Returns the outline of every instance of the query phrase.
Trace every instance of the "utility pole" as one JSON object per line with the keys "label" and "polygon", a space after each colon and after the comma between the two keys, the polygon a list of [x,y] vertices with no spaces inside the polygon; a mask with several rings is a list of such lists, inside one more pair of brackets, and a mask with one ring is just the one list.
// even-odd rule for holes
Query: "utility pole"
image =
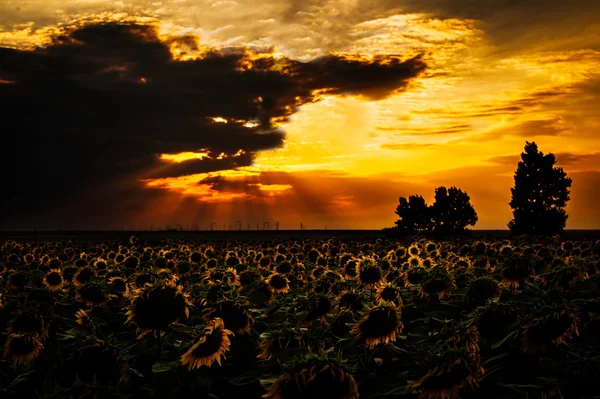
{"label": "utility pole", "polygon": [[270,222],[265,221],[263,224],[263,230],[270,230],[269,222],[270,224]]}
{"label": "utility pole", "polygon": [[279,221],[277,221],[275,227],[276,227],[276,231],[279,231]]}
{"label": "utility pole", "polygon": [[242,222],[240,221],[236,221],[236,225],[235,229],[238,231],[241,231],[242,229]]}

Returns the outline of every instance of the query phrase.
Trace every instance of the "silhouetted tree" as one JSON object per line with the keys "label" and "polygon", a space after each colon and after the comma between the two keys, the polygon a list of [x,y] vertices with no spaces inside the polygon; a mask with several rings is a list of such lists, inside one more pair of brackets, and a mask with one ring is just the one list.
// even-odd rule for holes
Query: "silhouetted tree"
{"label": "silhouetted tree", "polygon": [[572,181],[566,174],[562,168],[554,167],[556,160],[554,154],[550,153],[545,155],[540,151],[535,143],[526,142],[525,152],[521,153],[521,158],[514,176],[515,186],[511,189],[512,197],[509,204],[513,210],[513,219],[507,224],[513,234],[536,234],[553,235],[560,232],[565,228],[568,217],[564,208],[569,198]]}
{"label": "silhouetted tree", "polygon": [[435,233],[450,234],[462,233],[466,231],[466,227],[470,225],[475,225],[478,220],[477,214],[470,202],[470,198],[467,193],[455,187],[446,188],[442,186],[435,189],[435,201],[431,208],[431,217],[433,221],[433,229]]}
{"label": "silhouetted tree", "polygon": [[430,210],[422,196],[417,195],[413,195],[408,198],[402,197],[399,198],[399,204],[396,209],[396,214],[401,218],[396,223],[397,227],[401,232],[412,233],[428,231],[431,227],[431,221]]}

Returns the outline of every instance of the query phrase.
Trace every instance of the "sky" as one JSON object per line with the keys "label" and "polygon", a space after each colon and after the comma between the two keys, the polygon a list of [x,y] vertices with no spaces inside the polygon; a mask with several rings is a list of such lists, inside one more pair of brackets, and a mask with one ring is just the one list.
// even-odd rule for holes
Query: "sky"
{"label": "sky", "polygon": [[600,22],[600,4],[595,0],[368,0],[275,1],[219,0],[118,1],[90,0],[0,0],[0,154],[5,186],[2,195],[1,229],[137,229],[175,227],[228,228],[239,222],[244,229],[268,222],[286,229],[372,229],[393,226],[398,197],[419,194],[432,202],[435,186],[457,186],[468,193],[479,217],[476,229],[505,229],[512,216],[509,204],[514,172],[526,141],[535,141],[542,152],[556,154],[557,162],[573,180],[567,229],[600,229]]}

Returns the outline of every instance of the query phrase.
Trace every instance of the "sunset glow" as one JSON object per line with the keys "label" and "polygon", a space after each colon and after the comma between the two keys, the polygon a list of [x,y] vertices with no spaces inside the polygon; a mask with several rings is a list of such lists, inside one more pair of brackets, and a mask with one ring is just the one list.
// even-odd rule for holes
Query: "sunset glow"
{"label": "sunset glow", "polygon": [[[127,2],[34,0],[0,4],[0,46],[4,52],[49,54],[74,69],[52,75],[84,93],[74,101],[66,88],[48,103],[81,107],[54,117],[43,105],[32,106],[24,99],[42,95],[53,84],[49,78],[31,83],[22,71],[32,68],[38,80],[47,68],[0,54],[0,88],[4,102],[37,113],[63,137],[47,144],[58,154],[75,154],[68,165],[80,165],[81,176],[72,176],[58,189],[48,183],[47,193],[56,189],[56,208],[40,208],[40,214],[59,215],[69,185],[82,191],[66,197],[90,204],[110,201],[114,207],[105,217],[80,223],[92,226],[196,224],[279,221],[282,228],[296,228],[301,222],[316,228],[380,228],[393,225],[398,197],[419,193],[431,202],[434,187],[455,185],[468,192],[480,217],[476,229],[504,229],[511,216],[509,203],[513,174],[526,141],[535,141],[543,152],[555,152],[558,162],[573,179],[567,229],[600,228],[600,208],[596,206],[600,188],[600,23],[600,8],[582,0],[578,7],[557,1],[510,4],[434,1],[376,1],[366,7],[359,2],[326,1],[317,3],[224,1]],[[126,30],[84,30],[99,23],[129,26]],[[43,148],[29,149],[24,142],[21,155],[42,152]],[[42,126],[26,120],[27,128],[43,131]],[[88,127],[80,122],[96,111]],[[5,203],[25,199],[25,194],[16,195]],[[95,148],[107,156],[90,157]],[[14,222],[29,226],[28,219]],[[11,130],[22,123],[14,119]],[[51,177],[61,172],[48,170]]]}

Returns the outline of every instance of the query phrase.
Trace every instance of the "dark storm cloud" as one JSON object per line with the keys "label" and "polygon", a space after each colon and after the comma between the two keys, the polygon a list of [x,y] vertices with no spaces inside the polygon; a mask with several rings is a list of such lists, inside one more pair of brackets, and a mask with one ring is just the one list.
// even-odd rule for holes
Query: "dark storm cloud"
{"label": "dark storm cloud", "polygon": [[[257,61],[249,50],[238,48],[208,51],[199,59],[184,61],[173,59],[169,46],[194,50],[195,40],[190,37],[172,38],[166,41],[159,40],[154,27],[131,24],[104,23],[85,26],[56,38],[50,46],[32,51],[0,48],[0,106],[2,110],[2,152],[5,175],[9,176],[2,191],[4,222],[24,214],[41,216],[58,205],[77,202],[83,194],[99,187],[111,192],[116,181],[125,181],[134,186],[138,178],[168,177],[221,170],[250,165],[256,152],[281,146],[285,135],[272,127],[273,119],[285,120],[303,103],[315,100],[313,91],[318,90],[335,95],[359,95],[374,99],[383,98],[404,87],[426,67],[419,57],[404,61],[382,57],[369,61],[329,56],[305,63],[287,59],[276,59],[268,55]],[[209,150],[214,156],[204,159],[170,164],[159,160],[157,154]],[[242,125],[244,120],[258,120],[260,125],[250,128]],[[230,123],[215,123],[211,118],[218,116],[228,119]],[[241,149],[242,155],[234,156]]]}

